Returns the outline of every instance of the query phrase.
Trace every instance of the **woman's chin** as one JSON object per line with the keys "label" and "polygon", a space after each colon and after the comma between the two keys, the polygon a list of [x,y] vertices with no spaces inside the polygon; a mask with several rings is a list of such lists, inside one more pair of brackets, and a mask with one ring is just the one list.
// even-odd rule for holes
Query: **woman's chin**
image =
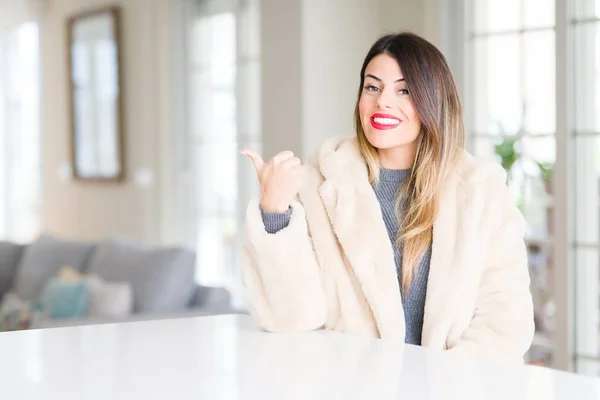
{"label": "woman's chin", "polygon": [[365,135],[370,144],[374,147],[378,149],[386,149],[391,147],[395,147],[399,144],[393,142],[393,135],[390,135],[391,131],[386,131],[371,129],[365,133]]}
{"label": "woman's chin", "polygon": [[399,129],[381,130],[369,127],[369,129],[364,131],[367,141],[374,147],[380,150],[384,150],[398,148],[415,147],[416,150],[416,142],[418,135],[413,138],[404,131]]}

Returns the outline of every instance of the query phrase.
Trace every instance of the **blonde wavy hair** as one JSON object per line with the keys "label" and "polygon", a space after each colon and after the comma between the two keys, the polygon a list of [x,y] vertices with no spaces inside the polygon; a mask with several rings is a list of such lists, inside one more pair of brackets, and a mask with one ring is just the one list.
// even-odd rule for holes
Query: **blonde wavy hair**
{"label": "blonde wavy hair", "polygon": [[433,241],[433,226],[438,210],[438,204],[441,186],[449,172],[462,153],[465,145],[465,136],[461,103],[451,71],[443,54],[433,45],[419,36],[409,33],[400,33],[381,37],[371,48],[364,61],[361,71],[359,91],[354,116],[354,121],[359,147],[368,169],[370,182],[375,184],[379,182],[380,164],[377,149],[367,140],[360,120],[359,103],[363,88],[366,67],[373,58],[380,54],[386,54],[394,58],[400,66],[416,110],[422,123],[421,131],[417,140],[417,151],[411,173],[397,194],[395,208],[399,224],[397,243],[402,249],[402,273],[401,280],[403,291],[407,294],[421,261]]}

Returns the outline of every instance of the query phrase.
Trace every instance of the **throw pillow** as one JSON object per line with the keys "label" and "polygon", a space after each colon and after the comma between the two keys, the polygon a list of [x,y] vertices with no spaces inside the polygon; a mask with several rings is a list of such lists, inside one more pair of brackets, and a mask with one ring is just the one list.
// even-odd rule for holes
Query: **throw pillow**
{"label": "throw pillow", "polygon": [[131,314],[133,310],[133,290],[130,284],[126,282],[108,282],[96,275],[90,275],[84,280],[89,290],[90,298],[88,313],[88,317],[93,317],[117,319],[123,318]]}
{"label": "throw pillow", "polygon": [[85,317],[87,314],[89,299],[89,292],[87,286],[82,282],[69,282],[56,277],[49,280],[43,290],[42,295],[40,300],[47,310],[50,318],[55,319],[68,319]]}

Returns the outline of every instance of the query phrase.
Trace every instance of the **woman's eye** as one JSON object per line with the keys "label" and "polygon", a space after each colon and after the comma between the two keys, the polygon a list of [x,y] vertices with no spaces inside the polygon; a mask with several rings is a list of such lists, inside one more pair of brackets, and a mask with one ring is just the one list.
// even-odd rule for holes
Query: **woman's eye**
{"label": "woman's eye", "polygon": [[375,86],[371,85],[367,85],[364,87],[367,91],[371,92],[375,92],[379,91],[379,88]]}
{"label": "woman's eye", "polygon": [[399,94],[406,95],[410,94],[409,93],[407,89],[400,89],[399,92]]}

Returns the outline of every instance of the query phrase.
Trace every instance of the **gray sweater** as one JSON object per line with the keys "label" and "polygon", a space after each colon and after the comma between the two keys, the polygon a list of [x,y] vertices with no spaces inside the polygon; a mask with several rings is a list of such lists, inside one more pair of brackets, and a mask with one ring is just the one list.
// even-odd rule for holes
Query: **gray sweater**
{"label": "gray sweater", "polygon": [[[422,331],[425,300],[431,252],[431,247],[421,261],[408,293],[404,293],[400,284],[405,316],[406,330],[405,343],[420,345]],[[396,219],[394,210],[396,194],[400,186],[408,176],[410,170],[395,170],[381,169],[379,184],[372,186],[379,201],[388,236],[394,248],[394,258],[398,276],[400,281],[402,264],[402,249],[395,243],[399,227]],[[284,228],[289,224],[292,209],[284,213],[268,213],[261,209],[265,230],[269,233],[275,233]]]}

